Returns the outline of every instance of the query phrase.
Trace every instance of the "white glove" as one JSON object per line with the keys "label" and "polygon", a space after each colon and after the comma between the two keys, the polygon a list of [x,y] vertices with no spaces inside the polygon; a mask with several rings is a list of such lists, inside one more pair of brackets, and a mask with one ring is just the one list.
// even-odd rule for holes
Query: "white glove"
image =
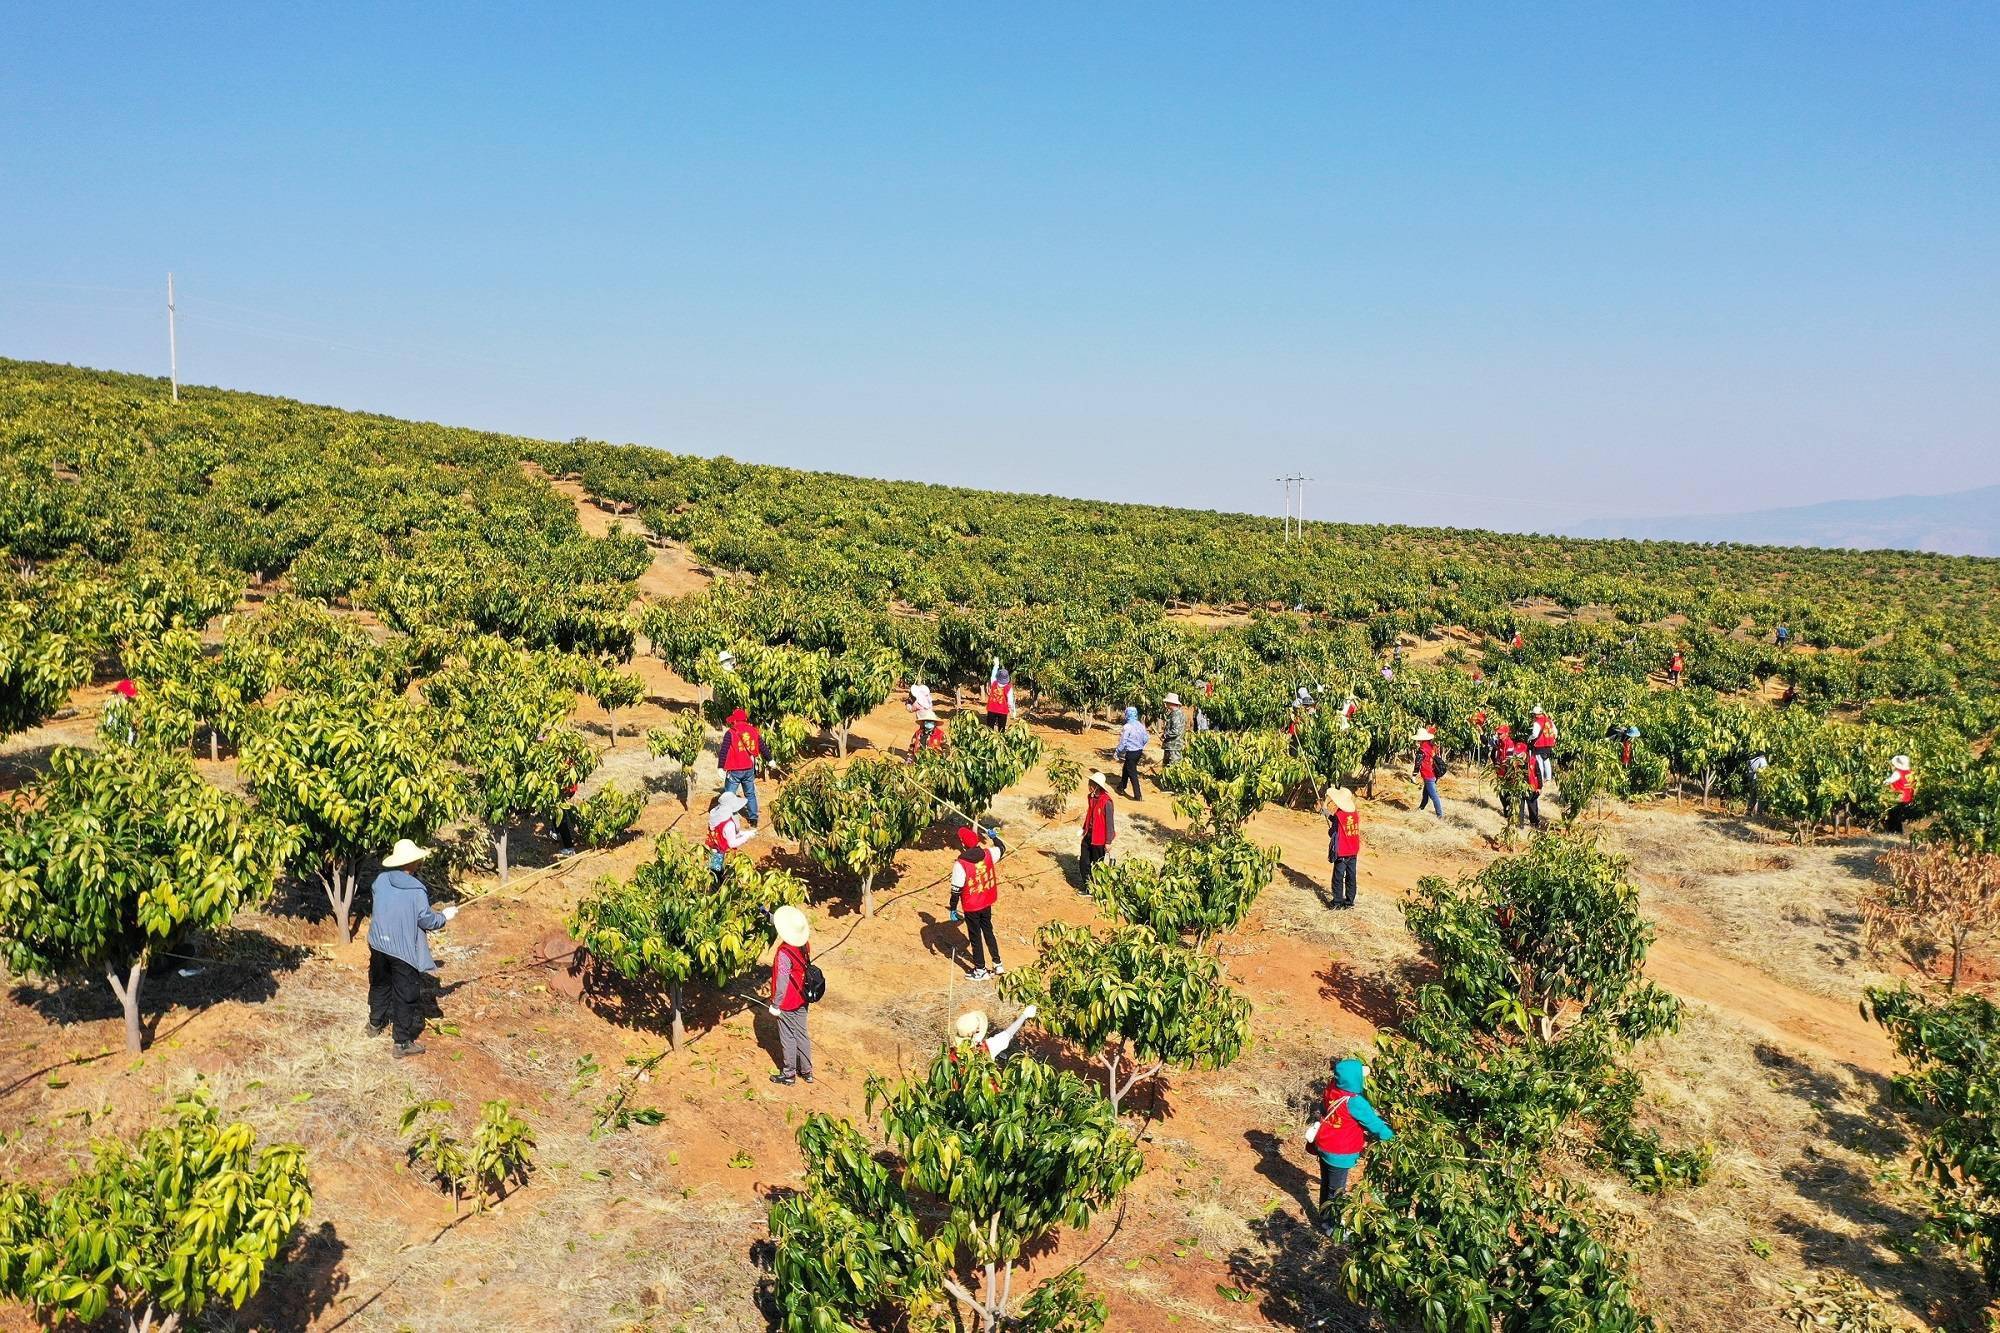
{"label": "white glove", "polygon": [[460,909],[459,905],[451,905],[442,908],[440,913],[446,921],[449,921],[457,915]]}
{"label": "white glove", "polygon": [[773,1004],[773,1005],[768,1006],[768,1012],[773,1016],[778,1016],[782,1013],[777,1005]]}
{"label": "white glove", "polygon": [[1036,1016],[1038,1011],[1035,1005],[1030,1004],[1023,1009],[1021,1017],[1031,1020]]}

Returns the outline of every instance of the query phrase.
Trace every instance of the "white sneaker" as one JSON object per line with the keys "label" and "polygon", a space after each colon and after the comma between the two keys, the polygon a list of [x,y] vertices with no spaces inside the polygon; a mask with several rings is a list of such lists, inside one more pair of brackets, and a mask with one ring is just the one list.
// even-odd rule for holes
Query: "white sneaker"
{"label": "white sneaker", "polygon": [[996,962],[990,970],[991,974],[996,977],[1001,976],[1005,974],[1005,967]]}
{"label": "white sneaker", "polygon": [[989,974],[985,968],[975,968],[969,975],[971,980],[978,981],[987,979]]}

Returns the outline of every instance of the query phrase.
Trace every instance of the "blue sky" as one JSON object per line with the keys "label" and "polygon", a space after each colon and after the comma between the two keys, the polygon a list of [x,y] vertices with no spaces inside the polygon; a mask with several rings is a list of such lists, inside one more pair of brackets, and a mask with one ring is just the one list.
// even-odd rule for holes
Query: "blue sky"
{"label": "blue sky", "polygon": [[184,379],[530,434],[603,438],[773,462],[985,486],[1275,511],[1281,470],[1310,473],[1309,515],[1543,529],[1586,515],[1724,510],[2000,482],[2000,6],[1765,3],[1661,6],[532,6],[15,6],[0,60],[0,354],[163,372],[163,276],[178,275]]}

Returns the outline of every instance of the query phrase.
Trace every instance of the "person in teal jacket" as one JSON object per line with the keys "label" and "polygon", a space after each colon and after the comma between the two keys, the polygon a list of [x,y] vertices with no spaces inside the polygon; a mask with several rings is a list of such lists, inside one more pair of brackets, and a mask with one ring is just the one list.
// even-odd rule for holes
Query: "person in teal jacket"
{"label": "person in teal jacket", "polygon": [[1308,1140],[1320,1159],[1319,1229],[1330,1235],[1333,1229],[1332,1204],[1346,1191],[1351,1170],[1358,1162],[1369,1134],[1384,1142],[1394,1139],[1394,1133],[1363,1094],[1367,1068],[1360,1059],[1348,1058],[1336,1062],[1333,1080],[1324,1091],[1322,1115],[1313,1128]]}

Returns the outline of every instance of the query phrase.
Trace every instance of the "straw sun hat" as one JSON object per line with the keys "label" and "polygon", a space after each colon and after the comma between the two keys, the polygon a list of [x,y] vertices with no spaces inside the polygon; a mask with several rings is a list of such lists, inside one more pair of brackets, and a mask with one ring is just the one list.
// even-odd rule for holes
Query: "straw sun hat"
{"label": "straw sun hat", "polygon": [[406,838],[397,840],[392,850],[382,861],[383,868],[398,868],[421,861],[430,854],[429,849],[420,846]]}
{"label": "straw sun hat", "polygon": [[808,942],[810,935],[810,925],[805,913],[798,907],[788,904],[779,907],[772,915],[773,926],[780,941],[794,947],[802,947]]}
{"label": "straw sun hat", "polygon": [[1330,790],[1329,797],[1332,803],[1338,810],[1348,813],[1354,813],[1357,807],[1352,791],[1344,787],[1335,786]]}
{"label": "straw sun hat", "polygon": [[990,1032],[990,1021],[988,1015],[982,1010],[972,1010],[958,1016],[953,1025],[954,1034],[960,1039],[973,1042],[982,1041]]}

